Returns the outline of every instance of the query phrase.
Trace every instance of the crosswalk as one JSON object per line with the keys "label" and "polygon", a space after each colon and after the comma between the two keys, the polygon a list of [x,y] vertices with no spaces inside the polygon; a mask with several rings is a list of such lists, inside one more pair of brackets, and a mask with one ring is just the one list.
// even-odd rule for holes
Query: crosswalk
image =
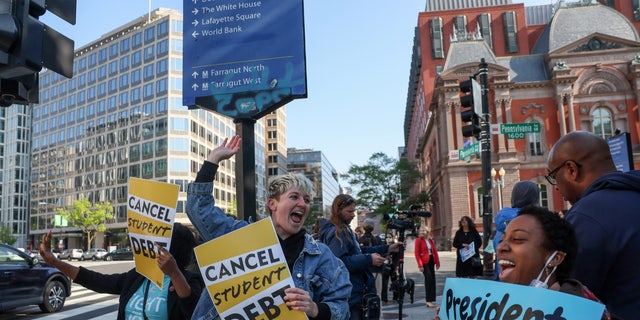
{"label": "crosswalk", "polygon": [[66,301],[64,306],[60,312],[49,314],[42,314],[37,306],[24,307],[9,311],[4,314],[0,314],[0,320],[17,319],[38,319],[55,320],[59,319],[72,320],[112,320],[117,318],[117,311],[119,300],[119,295],[97,293],[74,283],[71,289],[71,295]]}

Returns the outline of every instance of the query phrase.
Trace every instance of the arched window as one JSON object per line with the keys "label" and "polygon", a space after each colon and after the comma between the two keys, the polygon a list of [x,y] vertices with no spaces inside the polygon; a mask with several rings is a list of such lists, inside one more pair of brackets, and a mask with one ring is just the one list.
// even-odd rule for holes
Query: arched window
{"label": "arched window", "polygon": [[599,107],[594,110],[592,114],[593,124],[593,132],[598,135],[605,139],[605,140],[611,137],[613,132],[613,125],[611,113],[607,108]]}
{"label": "arched window", "polygon": [[[539,156],[543,155],[541,136],[541,132],[533,132],[527,134],[527,139],[529,150],[531,156]],[[538,123],[538,121],[529,121],[529,123]],[[539,127],[541,127],[540,124]]]}

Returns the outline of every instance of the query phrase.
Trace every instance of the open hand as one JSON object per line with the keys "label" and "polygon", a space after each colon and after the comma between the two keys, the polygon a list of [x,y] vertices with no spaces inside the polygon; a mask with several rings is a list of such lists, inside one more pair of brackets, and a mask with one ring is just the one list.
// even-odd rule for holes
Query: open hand
{"label": "open hand", "polygon": [[235,134],[231,139],[225,138],[221,145],[213,149],[209,154],[206,161],[216,164],[223,160],[229,159],[239,151],[241,144],[241,137]]}
{"label": "open hand", "polygon": [[42,242],[40,243],[39,250],[40,255],[45,262],[50,265],[54,265],[53,264],[57,259],[57,258],[51,251],[51,243],[52,231],[48,231],[50,232],[43,234]]}

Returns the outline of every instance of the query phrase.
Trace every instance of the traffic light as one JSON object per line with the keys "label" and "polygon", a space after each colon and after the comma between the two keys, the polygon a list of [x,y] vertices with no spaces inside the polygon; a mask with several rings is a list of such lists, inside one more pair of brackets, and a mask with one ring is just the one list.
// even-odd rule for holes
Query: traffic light
{"label": "traffic light", "polygon": [[14,103],[21,104],[38,103],[38,73],[45,67],[70,79],[73,74],[74,41],[63,35],[39,21],[39,17],[48,11],[68,22],[75,25],[76,7],[76,0],[0,0],[0,106],[8,106]]}
{"label": "traffic light", "polygon": [[464,123],[472,122],[471,123],[462,127],[462,133],[464,137],[468,137],[473,136],[478,138],[481,131],[480,122],[480,118],[482,114],[482,93],[480,84],[472,77],[468,80],[460,82],[460,91],[465,94],[460,97],[461,106],[469,109],[461,111],[461,118]]}

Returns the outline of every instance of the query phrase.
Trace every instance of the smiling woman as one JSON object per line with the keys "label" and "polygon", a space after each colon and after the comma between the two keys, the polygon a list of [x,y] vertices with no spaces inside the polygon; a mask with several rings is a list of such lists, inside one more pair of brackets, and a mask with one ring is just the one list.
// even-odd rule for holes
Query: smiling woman
{"label": "smiling woman", "polygon": [[[600,302],[586,287],[576,280],[568,279],[574,264],[578,245],[573,228],[569,223],[554,213],[542,207],[529,206],[521,209],[517,216],[508,225],[497,249],[497,255],[501,269],[499,277],[502,282],[546,288],[579,296]],[[601,319],[617,319],[606,311]]]}

